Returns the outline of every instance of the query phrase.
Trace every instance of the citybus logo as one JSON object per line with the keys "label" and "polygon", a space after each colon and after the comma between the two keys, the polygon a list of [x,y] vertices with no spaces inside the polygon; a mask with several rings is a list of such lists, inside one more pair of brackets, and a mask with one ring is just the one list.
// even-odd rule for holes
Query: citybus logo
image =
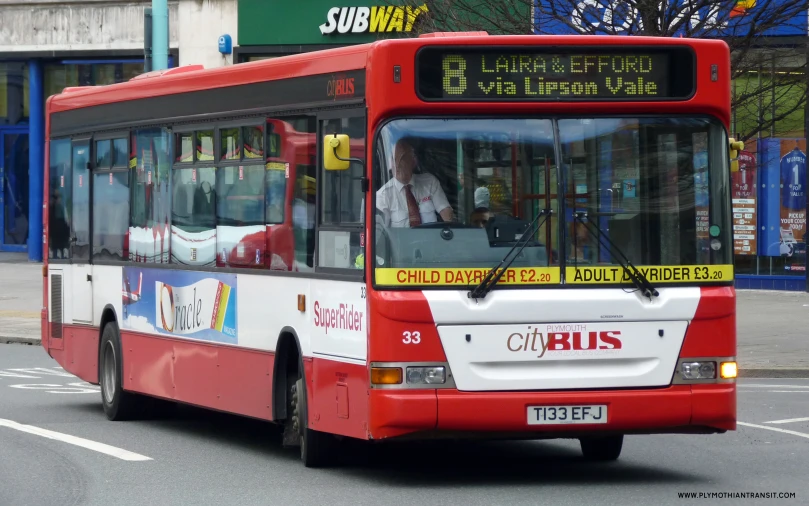
{"label": "citybus logo", "polygon": [[332,77],[327,83],[327,96],[335,99],[343,97],[353,97],[355,93],[354,78],[342,77]]}
{"label": "citybus logo", "polygon": [[329,10],[326,16],[326,22],[319,26],[322,35],[327,35],[336,32],[340,34],[357,33],[406,32],[411,32],[416,21],[423,14],[429,11],[428,6],[424,4],[418,7],[406,6],[334,7]]}
{"label": "citybus logo", "polygon": [[528,326],[526,333],[515,332],[509,335],[506,340],[506,346],[509,352],[518,353],[538,353],[537,358],[542,358],[546,352],[597,352],[605,350],[618,350],[622,348],[621,331],[587,331],[585,325],[548,325],[545,332],[540,332],[539,328]]}

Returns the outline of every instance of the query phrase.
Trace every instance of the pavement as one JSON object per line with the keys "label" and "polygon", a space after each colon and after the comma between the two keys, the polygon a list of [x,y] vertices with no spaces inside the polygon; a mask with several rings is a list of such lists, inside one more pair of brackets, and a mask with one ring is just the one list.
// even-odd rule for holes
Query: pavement
{"label": "pavement", "polygon": [[0,343],[16,343],[40,345],[41,336],[40,312],[42,307],[42,264],[28,262],[27,254],[9,253],[0,253]]}
{"label": "pavement", "polygon": [[167,505],[319,505],[439,504],[448,506],[626,504],[680,505],[690,502],[709,504],[806,504],[809,499],[809,402],[809,379],[739,379],[737,430],[715,435],[647,435],[626,437],[619,461],[595,464],[583,460],[577,440],[522,441],[402,442],[395,444],[370,444],[344,440],[335,468],[306,469],[299,460],[298,449],[282,449],[279,432],[271,423],[180,405],[174,415],[110,423],[103,414],[99,389],[64,372],[40,347],[0,346],[0,505],[118,506]]}
{"label": "pavement", "polygon": [[[778,377],[809,378],[809,293],[755,290],[738,290],[737,295],[737,357],[740,377]],[[0,343],[40,344],[40,314],[42,295],[41,263],[29,263],[25,254],[0,253]]]}

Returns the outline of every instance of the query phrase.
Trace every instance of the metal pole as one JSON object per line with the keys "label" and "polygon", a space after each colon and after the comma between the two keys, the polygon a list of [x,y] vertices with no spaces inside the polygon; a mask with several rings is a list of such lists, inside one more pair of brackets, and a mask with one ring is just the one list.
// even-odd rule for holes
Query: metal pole
{"label": "metal pole", "polygon": [[153,59],[152,63],[154,70],[168,69],[168,4],[167,0],[152,0],[152,19],[153,23],[152,32],[152,37]]}
{"label": "metal pole", "polygon": [[29,261],[36,262],[41,262],[43,258],[43,200],[47,186],[44,181],[45,159],[44,155],[45,145],[44,140],[45,123],[44,104],[45,100],[43,86],[44,82],[42,64],[40,60],[33,59],[28,61],[29,81],[29,217],[28,251]]}
{"label": "metal pole", "polygon": [[[807,100],[805,104],[805,115],[804,136],[807,141],[807,152],[809,152],[809,100]],[[809,239],[809,214],[809,201],[807,204],[806,223],[804,227],[804,233],[803,240],[805,245]],[[809,292],[809,255],[807,255],[805,263],[806,271],[806,291]],[[804,43],[805,61],[809,62],[809,41]],[[806,92],[809,92],[809,73],[806,73],[807,83],[807,88]],[[807,175],[807,180],[803,181],[804,189],[808,183],[809,185],[809,175]]]}
{"label": "metal pole", "polygon": [[144,72],[149,72],[153,69],[152,60],[153,53],[152,40],[152,34],[153,32],[152,27],[153,23],[152,10],[149,6],[144,9]]}

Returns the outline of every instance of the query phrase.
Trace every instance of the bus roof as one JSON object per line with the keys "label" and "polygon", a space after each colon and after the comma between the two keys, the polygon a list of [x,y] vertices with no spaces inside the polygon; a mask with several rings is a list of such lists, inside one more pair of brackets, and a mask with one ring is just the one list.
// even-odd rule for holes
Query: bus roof
{"label": "bus roof", "polygon": [[554,36],[532,35],[489,36],[482,32],[426,33],[418,38],[382,40],[370,43],[304,53],[210,69],[205,69],[198,65],[192,65],[142,74],[126,82],[103,86],[71,87],[48,99],[47,112],[52,113],[104,104],[210,89],[282,79],[365,69],[372,60],[372,53],[379,50],[394,50],[398,47],[403,49],[429,45],[512,45],[531,46],[563,45],[578,46],[674,46],[711,47],[715,50],[722,44],[727,52],[727,46],[723,41],[680,38],[565,35]]}

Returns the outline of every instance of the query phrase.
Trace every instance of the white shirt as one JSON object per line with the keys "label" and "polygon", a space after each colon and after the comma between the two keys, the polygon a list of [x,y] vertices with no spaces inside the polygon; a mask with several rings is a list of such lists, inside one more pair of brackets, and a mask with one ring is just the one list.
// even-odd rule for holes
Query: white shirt
{"label": "white shirt", "polygon": [[315,214],[315,205],[307,202],[301,199],[296,198],[293,203],[293,227],[301,229],[310,229],[314,228]]}
{"label": "white shirt", "polygon": [[[438,213],[450,206],[437,178],[433,174],[424,173],[420,174],[413,174],[410,182],[412,191],[418,203],[422,223],[429,223],[436,222]],[[376,207],[385,214],[385,223],[393,227],[409,227],[409,215],[406,196],[405,184],[394,177],[378,190],[376,198]]]}

